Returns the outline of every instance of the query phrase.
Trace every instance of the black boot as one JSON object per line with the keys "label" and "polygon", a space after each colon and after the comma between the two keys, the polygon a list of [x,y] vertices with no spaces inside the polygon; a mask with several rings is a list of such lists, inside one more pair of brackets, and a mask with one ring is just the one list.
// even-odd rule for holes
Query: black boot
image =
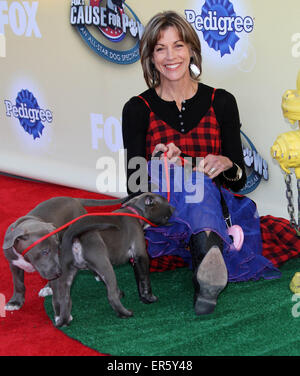
{"label": "black boot", "polygon": [[219,294],[225,287],[227,283],[228,277],[227,269],[222,255],[223,245],[222,239],[215,233],[211,231],[207,236],[207,232],[199,232],[198,234],[192,235],[189,245],[192,258],[193,282],[195,290],[194,295],[194,307],[196,315],[200,315],[209,314],[213,312],[217,302],[217,298]]}

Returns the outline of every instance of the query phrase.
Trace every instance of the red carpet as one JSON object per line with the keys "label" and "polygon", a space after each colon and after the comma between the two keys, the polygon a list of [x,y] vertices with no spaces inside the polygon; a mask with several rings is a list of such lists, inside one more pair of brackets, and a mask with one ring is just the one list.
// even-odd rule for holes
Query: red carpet
{"label": "red carpet", "polygon": [[[0,356],[74,356],[78,355],[92,356],[103,355],[98,352],[86,347],[79,342],[71,339],[54,327],[44,310],[44,299],[38,297],[38,292],[46,284],[37,273],[25,273],[26,296],[24,306],[18,311],[6,311],[6,317],[3,317],[3,307],[0,307]],[[103,198],[103,195],[56,185],[22,180],[0,175],[0,244],[1,248],[0,255],[0,294],[7,302],[12,295],[13,285],[8,263],[4,256],[2,248],[4,235],[7,227],[19,217],[24,215],[39,203],[54,196],[66,196],[90,198]],[[110,211],[117,207],[107,207],[100,209]],[[99,211],[96,207],[88,211]]]}

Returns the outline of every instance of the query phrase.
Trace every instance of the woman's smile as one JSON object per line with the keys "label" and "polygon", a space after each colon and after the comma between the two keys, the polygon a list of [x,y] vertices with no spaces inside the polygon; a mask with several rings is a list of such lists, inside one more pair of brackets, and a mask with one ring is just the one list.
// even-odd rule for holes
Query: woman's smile
{"label": "woman's smile", "polygon": [[179,63],[175,64],[171,64],[165,65],[166,69],[173,70],[177,69],[180,65]]}

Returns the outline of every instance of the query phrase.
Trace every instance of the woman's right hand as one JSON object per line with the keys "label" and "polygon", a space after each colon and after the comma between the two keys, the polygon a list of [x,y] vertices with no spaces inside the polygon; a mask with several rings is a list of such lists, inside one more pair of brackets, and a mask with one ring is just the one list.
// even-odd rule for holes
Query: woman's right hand
{"label": "woman's right hand", "polygon": [[[168,149],[165,144],[159,143],[161,144],[157,144],[154,149],[152,153],[152,157],[156,157],[154,156],[159,152],[160,152],[164,153],[168,151]],[[162,158],[163,155],[162,154],[160,158]]]}
{"label": "woman's right hand", "polygon": [[[156,145],[152,154],[152,156],[154,156],[159,152],[166,153],[166,155],[170,162],[172,162],[176,163],[178,160],[181,153],[181,151],[174,143],[170,143],[166,145],[165,145],[161,143]],[[161,159],[165,156],[161,155]]]}

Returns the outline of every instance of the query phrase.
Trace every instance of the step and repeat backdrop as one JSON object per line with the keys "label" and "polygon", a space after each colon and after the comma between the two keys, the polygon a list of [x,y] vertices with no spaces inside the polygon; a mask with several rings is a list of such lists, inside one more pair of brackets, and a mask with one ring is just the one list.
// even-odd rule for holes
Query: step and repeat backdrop
{"label": "step and repeat backdrop", "polygon": [[248,177],[246,187],[241,193],[246,194],[256,202],[261,215],[268,214],[287,217],[284,176],[278,164],[271,158],[270,149],[279,134],[293,129],[284,118],[281,109],[282,94],[288,89],[295,89],[297,74],[300,67],[300,0],[289,0],[285,2],[250,0],[166,0],[149,2],[137,0],[65,0],[13,1],[7,0],[0,3],[0,171],[41,180],[90,190],[120,197],[126,195],[125,167],[121,126],[122,108],[128,99],[146,89],[140,65],[138,47],[144,26],[155,13],[164,10],[176,10],[186,18],[196,30],[201,41],[203,54],[203,69],[202,82],[217,88],[224,88],[234,94],[238,103],[242,125],[241,134]]}

